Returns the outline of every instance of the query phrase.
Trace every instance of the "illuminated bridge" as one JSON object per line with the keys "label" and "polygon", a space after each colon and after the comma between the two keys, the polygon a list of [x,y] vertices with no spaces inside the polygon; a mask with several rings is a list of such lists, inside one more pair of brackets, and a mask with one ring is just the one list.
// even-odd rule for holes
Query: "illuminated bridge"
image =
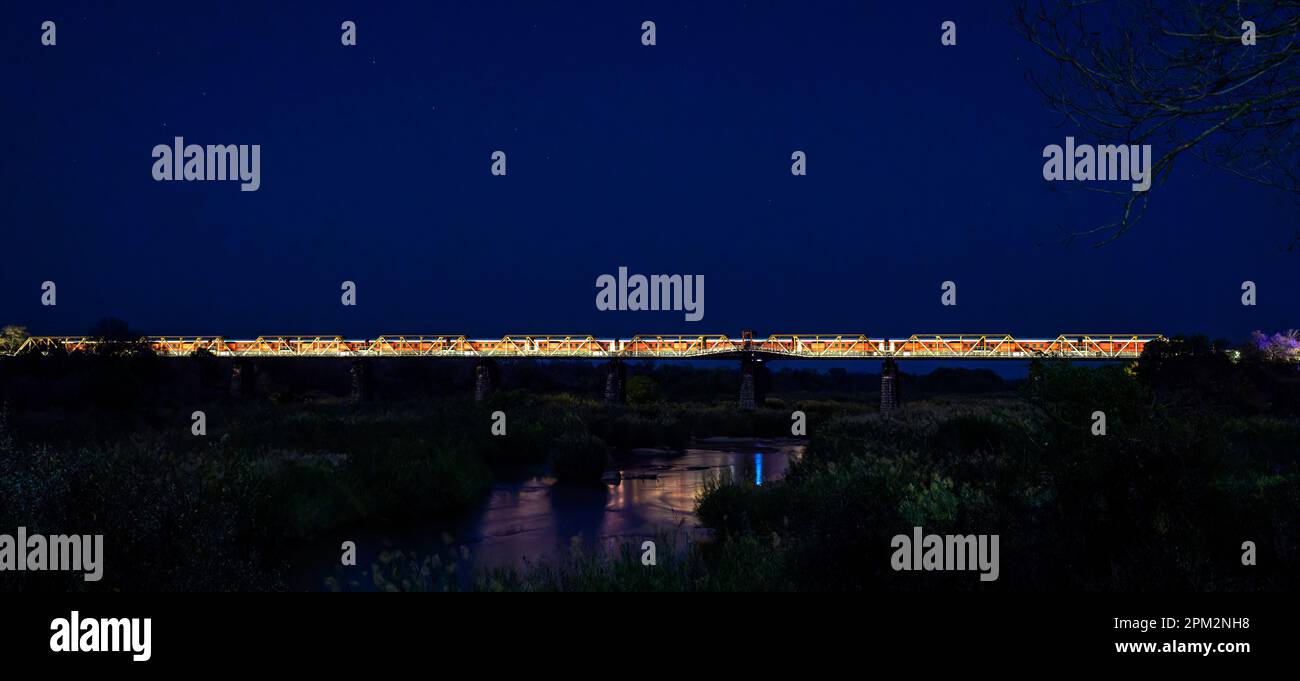
{"label": "illuminated bridge", "polygon": [[[723,335],[668,334],[638,335],[627,338],[599,338],[589,335],[508,335],[498,339],[476,339],[461,335],[387,335],[372,339],[351,339],[338,336],[262,336],[249,340],[208,337],[159,336],[140,339],[153,353],[165,357],[204,355],[235,358],[232,391],[246,393],[250,384],[245,375],[256,368],[250,360],[286,357],[353,358],[353,393],[359,397],[364,391],[368,358],[473,358],[479,360],[476,369],[476,395],[481,399],[493,386],[495,371],[492,359],[588,359],[609,361],[606,398],[621,402],[624,379],[623,360],[677,360],[740,359],[742,371],[741,404],[746,407],[762,401],[759,375],[763,361],[778,359],[882,360],[882,408],[890,409],[897,405],[897,360],[1004,360],[1069,359],[1099,361],[1132,360],[1140,356],[1148,343],[1163,338],[1157,334],[1064,334],[1048,338],[1021,339],[1005,334],[917,334],[904,338],[883,338],[857,334],[777,334],[761,337],[745,331],[737,339]],[[88,337],[35,337],[27,339],[15,354],[95,352],[102,342]]]}

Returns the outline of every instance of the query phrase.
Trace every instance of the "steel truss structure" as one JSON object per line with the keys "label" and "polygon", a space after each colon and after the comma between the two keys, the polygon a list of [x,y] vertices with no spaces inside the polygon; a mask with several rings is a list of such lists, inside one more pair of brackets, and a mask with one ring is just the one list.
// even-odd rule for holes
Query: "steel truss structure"
{"label": "steel truss structure", "polygon": [[[371,339],[349,339],[338,336],[262,336],[249,340],[208,337],[163,336],[142,338],[139,342],[161,357],[182,357],[205,353],[220,357],[317,357],[344,358],[391,357],[609,359],[722,359],[755,354],[772,358],[813,359],[945,359],[949,360],[1057,358],[1087,360],[1118,360],[1139,358],[1148,343],[1164,338],[1158,334],[1062,334],[1053,338],[1018,339],[1006,334],[918,334],[903,338],[874,338],[858,334],[773,334],[764,339],[745,332],[739,339],[721,335],[658,334],[603,339],[588,335],[510,335],[497,339],[475,339],[460,335],[389,335]],[[29,337],[15,353],[94,352],[102,342],[88,337]]]}

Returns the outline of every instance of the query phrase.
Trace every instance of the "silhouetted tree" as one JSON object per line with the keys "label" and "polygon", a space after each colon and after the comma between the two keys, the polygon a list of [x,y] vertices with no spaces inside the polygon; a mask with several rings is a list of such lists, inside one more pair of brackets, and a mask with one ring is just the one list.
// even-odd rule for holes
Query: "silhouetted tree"
{"label": "silhouetted tree", "polygon": [[93,347],[93,351],[97,354],[108,356],[138,355],[149,353],[149,348],[142,332],[131,329],[127,322],[115,317],[105,317],[97,321],[86,335],[97,343]]}
{"label": "silhouetted tree", "polygon": [[131,329],[128,323],[121,319],[114,317],[104,317],[97,321],[89,331],[88,336],[101,341],[124,342],[139,340],[144,335]]}
{"label": "silhouetted tree", "polygon": [[[1054,73],[1029,73],[1029,78],[1048,106],[1098,143],[1153,144],[1152,191],[1168,177],[1177,160],[1188,154],[1232,174],[1286,192],[1300,202],[1300,10],[1300,0],[1240,0],[1236,2],[1206,2],[1202,0],[1136,0],[1081,2],[1020,1],[1012,18],[1017,31],[1057,63]],[[1125,197],[1120,220],[1071,235],[1101,238],[1099,246],[1123,235],[1143,215],[1150,192],[1111,192]],[[1255,45],[1243,45],[1244,21],[1255,23]],[[1300,243],[1299,228],[1289,248]]]}
{"label": "silhouetted tree", "polygon": [[1232,378],[1233,368],[1227,344],[1221,341],[1212,342],[1203,335],[1181,336],[1153,341],[1146,346],[1136,366],[1137,374],[1145,384],[1163,394],[1170,391],[1210,394],[1218,393],[1218,399],[1224,399],[1229,392],[1225,386]]}

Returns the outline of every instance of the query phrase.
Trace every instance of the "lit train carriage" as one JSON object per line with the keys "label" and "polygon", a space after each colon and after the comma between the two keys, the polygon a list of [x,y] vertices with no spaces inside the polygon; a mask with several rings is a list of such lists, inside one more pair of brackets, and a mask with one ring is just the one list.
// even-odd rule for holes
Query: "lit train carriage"
{"label": "lit train carriage", "polygon": [[[179,357],[206,351],[218,356],[407,356],[596,357],[607,356],[681,358],[700,358],[756,351],[791,357],[844,358],[1025,359],[1043,357],[1090,359],[1130,359],[1139,357],[1150,342],[1162,338],[1159,334],[1065,334],[1048,338],[1017,339],[1009,335],[914,335],[904,339],[873,339],[857,334],[778,334],[757,341],[749,333],[736,340],[724,335],[641,335],[626,339],[598,339],[592,336],[509,336],[499,339],[467,339],[463,336],[381,336],[376,339],[346,339],[336,336],[260,336],[252,340],[228,340],[222,337],[188,337],[168,336],[140,339],[160,356]],[[87,337],[31,337],[17,351],[47,352],[56,348],[69,352],[92,351],[98,341]]]}

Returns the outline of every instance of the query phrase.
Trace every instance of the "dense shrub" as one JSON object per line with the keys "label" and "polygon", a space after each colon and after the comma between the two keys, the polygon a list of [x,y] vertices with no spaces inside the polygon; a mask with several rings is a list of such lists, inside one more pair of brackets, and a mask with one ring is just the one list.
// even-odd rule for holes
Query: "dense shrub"
{"label": "dense shrub", "polygon": [[556,478],[562,482],[583,483],[599,483],[605,471],[608,459],[608,449],[603,441],[594,436],[583,434],[571,434],[562,438],[554,445],[553,467]]}
{"label": "dense shrub", "polygon": [[[1043,590],[1288,590],[1300,581],[1295,505],[1300,496],[1295,442],[1300,442],[1300,425],[1293,419],[1240,415],[1236,408],[1215,408],[1211,399],[1191,399],[1166,385],[1148,382],[1123,367],[1086,368],[1052,365],[1037,367],[1021,402],[972,406],[911,404],[899,418],[837,417],[814,432],[805,456],[782,481],[755,487],[743,481],[719,480],[700,500],[697,514],[727,540],[756,540],[767,554],[759,563],[781,562],[784,575],[799,588],[840,590],[933,588]],[[941,534],[1000,534],[1003,572],[997,582],[981,583],[973,575],[957,573],[896,573],[889,567],[890,539],[915,527]],[[1270,556],[1268,565],[1241,566],[1241,543],[1249,539]],[[1093,411],[1107,413],[1107,435],[1092,435]],[[742,572],[745,566],[727,565],[717,568]]]}

